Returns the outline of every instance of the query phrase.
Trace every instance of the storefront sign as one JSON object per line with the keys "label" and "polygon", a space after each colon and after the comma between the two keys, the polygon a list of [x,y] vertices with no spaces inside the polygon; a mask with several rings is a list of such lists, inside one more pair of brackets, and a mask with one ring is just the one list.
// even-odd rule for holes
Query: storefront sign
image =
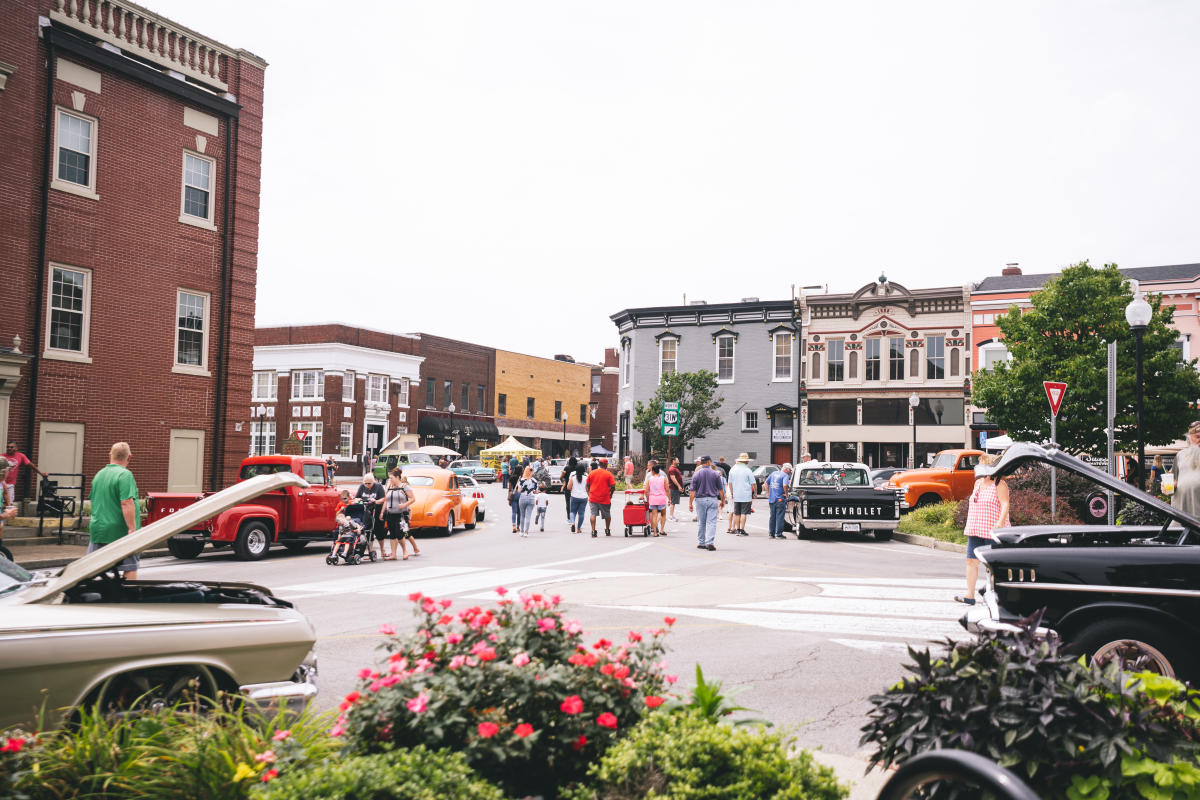
{"label": "storefront sign", "polygon": [[771,441],[774,443],[791,443],[793,440],[793,430],[790,428],[776,428],[771,430]]}

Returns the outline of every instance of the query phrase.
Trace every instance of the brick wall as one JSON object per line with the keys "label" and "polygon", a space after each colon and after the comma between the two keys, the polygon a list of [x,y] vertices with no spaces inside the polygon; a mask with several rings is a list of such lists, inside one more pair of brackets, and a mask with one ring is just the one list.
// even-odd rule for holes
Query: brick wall
{"label": "brick wall", "polygon": [[[551,441],[562,440],[563,423],[554,416],[555,401],[560,401],[569,419],[565,432],[589,435],[589,422],[580,419],[580,406],[586,407],[591,398],[590,387],[591,370],[587,365],[514,353],[498,349],[496,353],[496,395],[506,394],[506,415],[496,414],[496,425],[531,431],[529,437]],[[534,397],[534,414],[531,419],[527,414],[527,400]],[[545,445],[537,445],[548,451],[552,449]],[[574,444],[574,449],[587,449]]]}

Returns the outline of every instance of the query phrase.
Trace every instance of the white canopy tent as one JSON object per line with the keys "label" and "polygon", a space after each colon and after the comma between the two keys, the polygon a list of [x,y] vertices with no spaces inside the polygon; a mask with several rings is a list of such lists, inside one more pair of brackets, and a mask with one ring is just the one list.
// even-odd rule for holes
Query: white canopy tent
{"label": "white canopy tent", "polygon": [[1004,451],[1013,444],[1012,438],[1007,435],[1001,435],[994,437],[989,437],[986,441],[984,447],[985,451]]}

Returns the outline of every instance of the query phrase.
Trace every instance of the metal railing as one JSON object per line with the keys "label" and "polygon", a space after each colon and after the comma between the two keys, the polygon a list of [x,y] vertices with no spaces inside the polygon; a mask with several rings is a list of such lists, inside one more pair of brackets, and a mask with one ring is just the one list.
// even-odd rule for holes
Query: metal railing
{"label": "metal railing", "polygon": [[[51,473],[41,479],[37,504],[37,509],[39,520],[38,537],[44,536],[44,524],[47,516],[58,516],[58,544],[63,544],[64,520],[65,516],[77,516],[77,511],[81,511],[85,476],[81,473]],[[78,491],[79,498],[60,495],[60,491]],[[70,479],[74,483],[66,484],[58,479]]]}

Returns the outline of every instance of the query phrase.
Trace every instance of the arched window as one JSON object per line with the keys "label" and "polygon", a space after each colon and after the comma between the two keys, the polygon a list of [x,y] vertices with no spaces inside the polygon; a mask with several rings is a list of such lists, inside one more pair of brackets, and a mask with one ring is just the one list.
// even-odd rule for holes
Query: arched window
{"label": "arched window", "polygon": [[958,348],[952,348],[950,354],[950,376],[959,376],[960,358],[960,352]]}
{"label": "arched window", "polygon": [[920,363],[919,352],[917,348],[912,348],[910,351],[910,377],[919,377],[920,372],[919,369]]}
{"label": "arched window", "polygon": [[813,379],[820,379],[822,375],[821,372],[821,358],[819,352],[814,352],[812,355],[811,375]]}
{"label": "arched window", "polygon": [[851,351],[849,354],[848,375],[849,379],[853,380],[857,378],[857,352]]}

